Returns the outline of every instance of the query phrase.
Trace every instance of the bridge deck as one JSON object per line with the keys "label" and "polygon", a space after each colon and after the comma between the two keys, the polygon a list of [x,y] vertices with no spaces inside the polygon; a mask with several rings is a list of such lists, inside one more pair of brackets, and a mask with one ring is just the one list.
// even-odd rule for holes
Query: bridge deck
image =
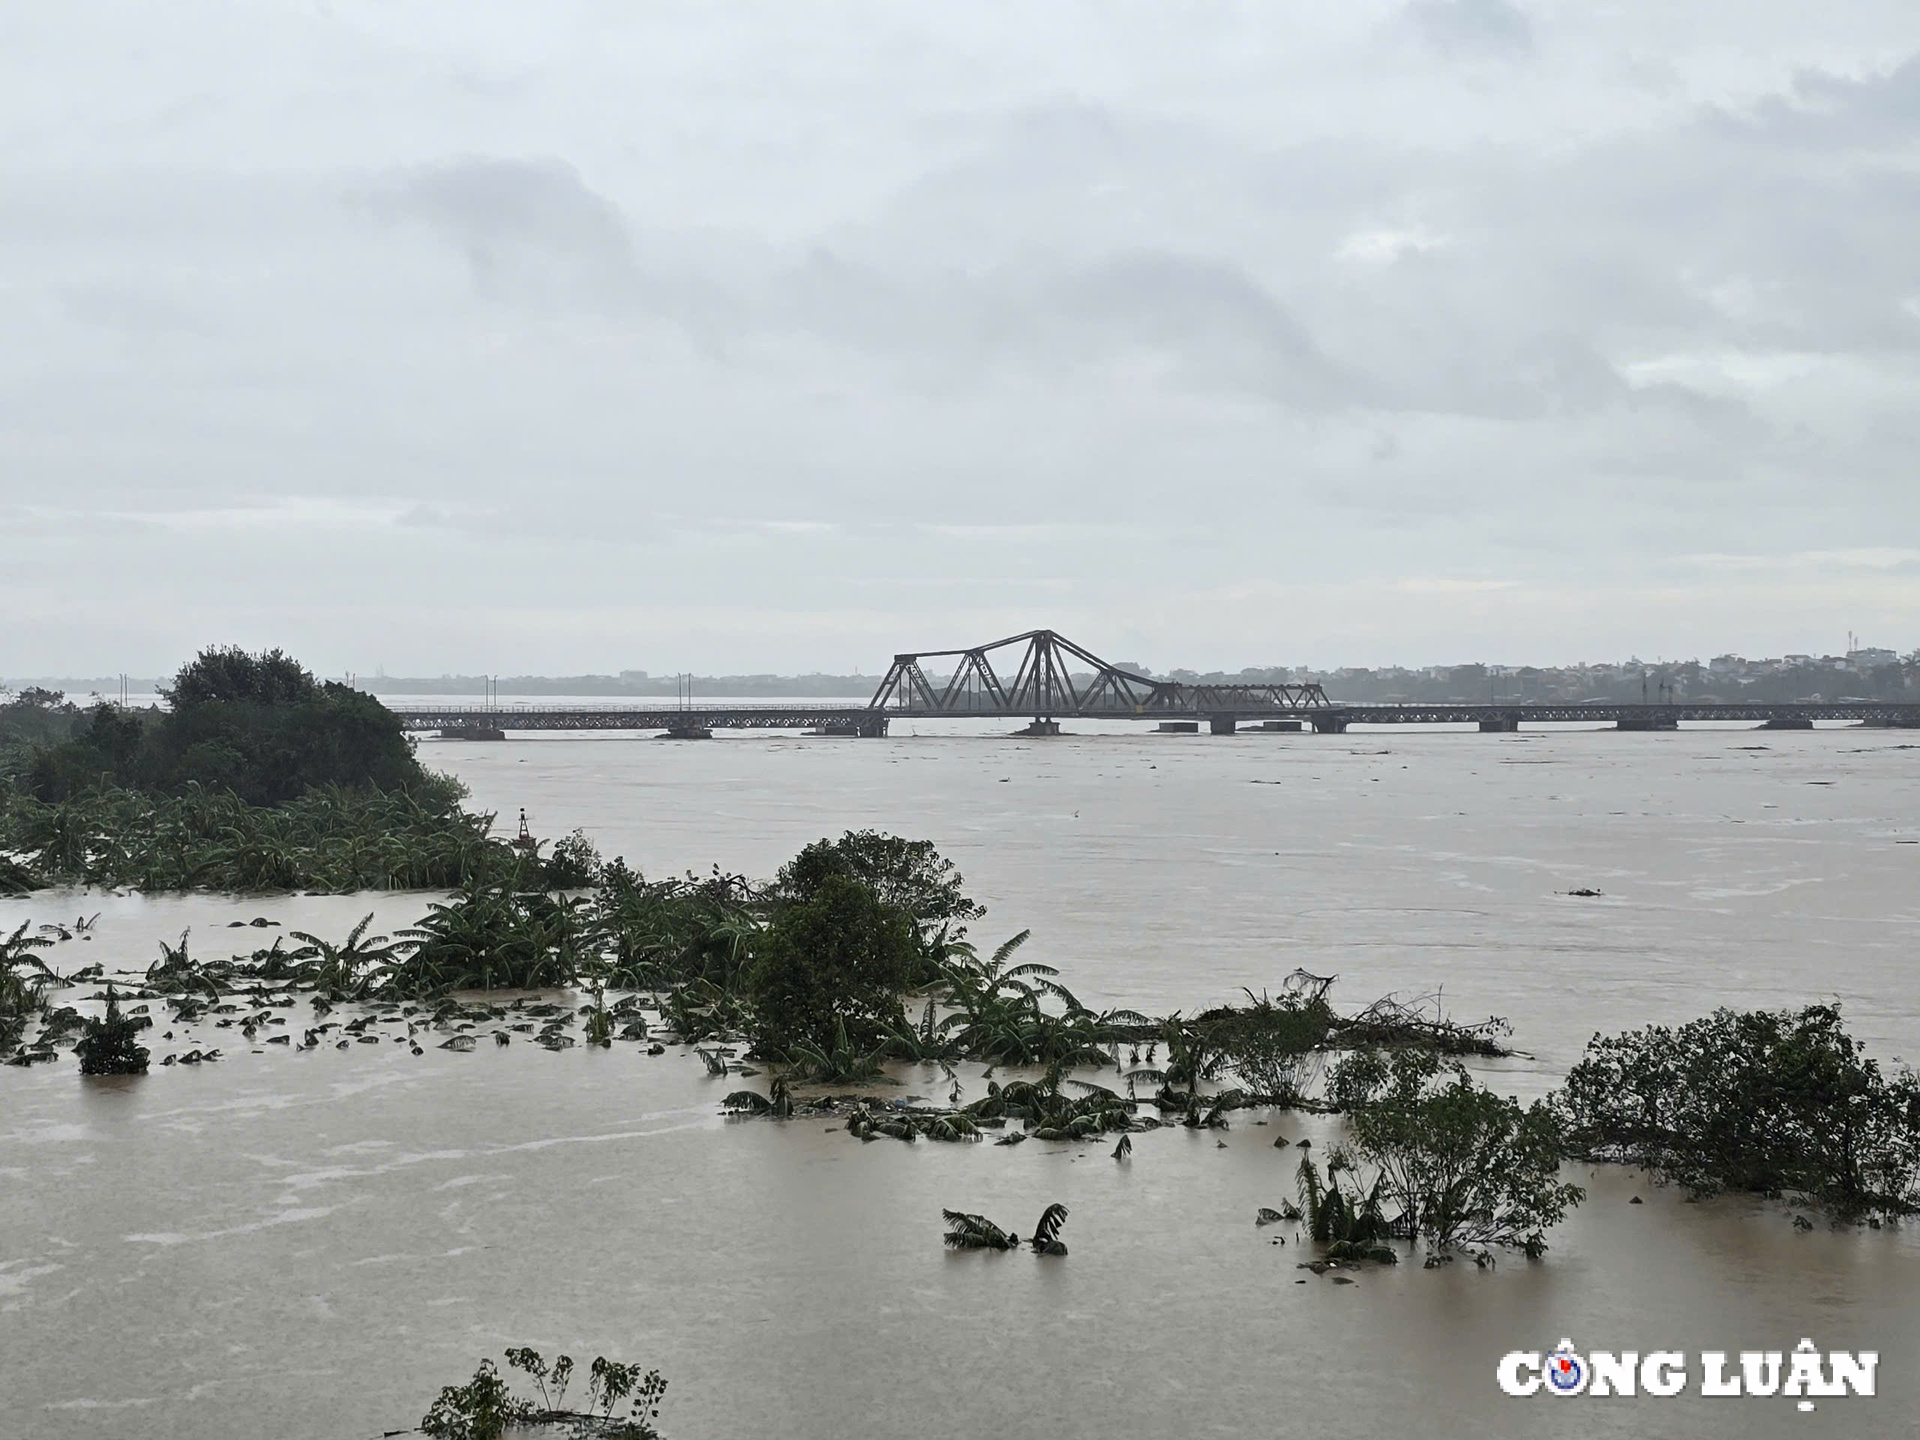
{"label": "bridge deck", "polygon": [[589,731],[594,730],[667,730],[682,727],[769,729],[836,729],[881,723],[877,733],[884,733],[884,718],[860,703],[840,706],[718,706],[691,709],[675,708],[624,709],[609,707],[577,708],[522,706],[498,708],[435,707],[394,709],[405,729],[416,731],[469,729]]}
{"label": "bridge deck", "polygon": [[[1258,721],[1276,719],[1303,721],[1318,730],[1341,730],[1350,725],[1469,724],[1506,727],[1543,724],[1619,724],[1635,728],[1662,728],[1682,722],[1854,722],[1920,728],[1920,705],[1875,701],[1828,702],[1619,704],[1460,704],[1328,705],[1316,707],[1242,706],[1224,710],[1118,709],[1056,710],[1051,718],[1144,721],[1179,719]],[[931,710],[914,707],[876,709],[858,704],[840,705],[621,709],[521,706],[493,709],[460,707],[406,708],[395,711],[408,731],[490,730],[519,731],[665,730],[690,725],[714,729],[800,729],[879,735],[891,720],[976,719],[1015,723],[1032,717],[996,708]]]}

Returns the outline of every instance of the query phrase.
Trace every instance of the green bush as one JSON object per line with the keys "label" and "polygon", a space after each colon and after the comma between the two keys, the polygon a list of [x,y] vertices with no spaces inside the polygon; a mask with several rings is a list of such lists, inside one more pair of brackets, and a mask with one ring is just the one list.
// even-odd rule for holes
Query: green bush
{"label": "green bush", "polygon": [[[491,817],[466,816],[458,807],[465,788],[422,768],[398,719],[372,696],[315,678],[279,650],[253,655],[229,648],[205,650],[174,677],[168,710],[123,711],[105,705],[56,727],[44,705],[0,707],[1,760],[20,776],[0,795],[0,851],[28,858],[0,864],[0,890],[17,891],[43,881],[127,885],[146,890],[211,889],[230,890],[448,887],[501,858],[507,848],[487,838]],[[575,845],[558,861],[570,876],[592,859]],[[36,741],[24,765],[18,760],[19,736]]]}
{"label": "green bush", "polygon": [[780,871],[772,890],[776,902],[804,903],[812,899],[830,878],[850,879],[866,886],[881,904],[909,918],[919,953],[914,982],[931,984],[950,947],[965,939],[967,922],[982,917],[986,910],[962,893],[962,878],[956,868],[929,841],[905,839],[875,831],[847,832],[837,840],[822,839],[807,846]]}
{"label": "green bush", "polygon": [[1353,1154],[1376,1170],[1388,1198],[1401,1206],[1395,1233],[1424,1236],[1439,1247],[1462,1243],[1517,1245],[1533,1256],[1546,1250],[1544,1232],[1584,1198],[1582,1187],[1558,1181],[1563,1152],[1557,1118],[1543,1101],[1525,1108],[1480,1086],[1458,1062],[1447,1063],[1432,1050],[1404,1049],[1393,1052],[1358,1051],[1336,1066],[1329,1078],[1329,1097],[1349,1114]]}
{"label": "green bush", "polygon": [[[590,1370],[591,1409],[585,1413],[564,1409],[566,1391],[575,1367],[570,1356],[561,1355],[550,1366],[540,1353],[524,1346],[506,1350],[507,1364],[528,1374],[541,1395],[539,1405],[515,1397],[490,1360],[483,1360],[472,1380],[463,1386],[444,1388],[418,1428],[434,1440],[499,1440],[509,1428],[543,1422],[571,1423],[573,1435],[608,1440],[659,1440],[654,1425],[668,1382],[655,1370],[642,1373],[639,1367],[596,1356]],[[615,1410],[631,1400],[630,1414],[616,1417]]]}
{"label": "green bush", "polygon": [[1796,1193],[1845,1217],[1920,1211],[1920,1080],[1907,1068],[1888,1078],[1844,1028],[1839,1006],[1813,1005],[1797,1011],[1718,1011],[1676,1028],[1658,1026],[1593,1040],[1556,1098],[1573,1154],[1641,1166],[1698,1198],[1729,1190],[1776,1196]]}
{"label": "green bush", "polygon": [[803,1044],[826,1053],[849,1043],[861,1051],[877,1047],[903,1022],[900,997],[914,978],[919,952],[909,915],[882,901],[868,885],[845,874],[830,873],[807,886],[806,898],[782,907],[759,941],[751,981],[754,1053],[781,1057]]}
{"label": "green bush", "polygon": [[514,1397],[491,1361],[484,1359],[467,1385],[444,1388],[417,1428],[434,1440],[500,1440],[507,1428],[531,1416],[533,1406]]}
{"label": "green bush", "polygon": [[144,1073],[148,1070],[149,1052],[137,1044],[141,1022],[120,1012],[112,985],[107,989],[107,1006],[103,1018],[86,1020],[84,1034],[75,1047],[82,1073],[91,1075]]}
{"label": "green bush", "polygon": [[296,798],[312,787],[333,784],[393,791],[420,787],[427,779],[397,718],[375,698],[337,683],[321,683],[280,650],[255,655],[231,647],[207,649],[179,671],[166,695],[171,707],[164,711],[123,711],[98,706],[87,725],[63,743],[40,749],[28,767],[28,788],[42,801],[62,800],[105,784],[178,795],[192,786],[232,791],[251,805],[274,805]]}

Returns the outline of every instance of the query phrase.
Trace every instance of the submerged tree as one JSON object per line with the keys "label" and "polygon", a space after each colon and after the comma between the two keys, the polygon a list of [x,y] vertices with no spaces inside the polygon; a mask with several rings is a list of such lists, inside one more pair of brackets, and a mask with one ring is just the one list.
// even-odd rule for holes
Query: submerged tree
{"label": "submerged tree", "polygon": [[1728,1189],[1772,1196],[1798,1194],[1844,1218],[1920,1211],[1920,1078],[1905,1068],[1888,1077],[1845,1030],[1838,1006],[1814,1005],[1798,1010],[1736,1012],[1726,1008],[1676,1028],[1658,1026],[1592,1040],[1555,1101],[1564,1119],[1570,1150],[1581,1157],[1639,1165],[1701,1198]]}
{"label": "submerged tree", "polygon": [[534,1407],[514,1397],[490,1359],[482,1361],[471,1380],[465,1386],[445,1386],[417,1428],[434,1440],[500,1440],[507,1428],[529,1417]]}
{"label": "submerged tree", "polygon": [[812,887],[808,898],[781,908],[761,940],[751,981],[754,1050],[764,1056],[784,1056],[802,1044],[827,1053],[840,1046],[863,1051],[880,1046],[903,1021],[900,997],[912,980],[917,952],[911,920],[899,910],[882,902],[868,885],[845,874],[829,874]]}
{"label": "submerged tree", "polygon": [[1263,1102],[1285,1106],[1300,1103],[1317,1077],[1322,1055],[1336,1018],[1326,995],[1330,981],[1306,987],[1290,985],[1277,1001],[1248,991],[1249,1004],[1244,1007],[1224,1007],[1196,1016],[1195,1027],[1209,1033],[1222,1063],[1234,1072],[1253,1095]]}
{"label": "submerged tree", "polygon": [[928,841],[906,839],[874,831],[848,832],[837,840],[821,840],[807,846],[779,872],[775,890],[781,898],[803,902],[813,897],[828,878],[853,878],[868,887],[882,904],[910,916],[923,943],[942,933],[957,941],[965,936],[965,923],[982,917],[986,910],[962,893],[962,878],[954,866]]}
{"label": "submerged tree", "polygon": [[[540,1394],[539,1404],[516,1398],[490,1359],[483,1361],[467,1385],[445,1387],[417,1428],[435,1440],[500,1440],[509,1430],[533,1424],[568,1423],[574,1435],[599,1440],[659,1440],[654,1424],[668,1383],[656,1369],[642,1372],[639,1366],[596,1357],[590,1368],[590,1410],[582,1412],[564,1409],[566,1389],[575,1367],[571,1357],[561,1355],[550,1365],[538,1351],[519,1346],[505,1351],[508,1365],[531,1376]],[[617,1415],[620,1406],[631,1401],[630,1413]]]}
{"label": "submerged tree", "polygon": [[136,1043],[142,1024],[119,1010],[115,990],[109,984],[104,1017],[86,1021],[84,1034],[75,1047],[82,1073],[91,1075],[144,1073],[148,1070],[149,1052]]}
{"label": "submerged tree", "polygon": [[1440,1248],[1459,1243],[1517,1245],[1532,1257],[1546,1251],[1545,1231],[1585,1198],[1583,1188],[1558,1180],[1563,1148],[1556,1116],[1543,1101],[1526,1108],[1479,1085],[1458,1062],[1447,1063],[1430,1050],[1405,1049],[1394,1052],[1358,1051],[1336,1066],[1328,1082],[1331,1099],[1350,1114],[1353,1154],[1376,1169],[1388,1197],[1402,1206],[1393,1228],[1404,1236],[1423,1235]]}

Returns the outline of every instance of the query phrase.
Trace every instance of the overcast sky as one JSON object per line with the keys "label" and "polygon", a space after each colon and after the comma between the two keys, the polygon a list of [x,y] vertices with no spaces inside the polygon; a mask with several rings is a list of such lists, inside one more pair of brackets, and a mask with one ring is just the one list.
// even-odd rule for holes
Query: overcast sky
{"label": "overcast sky", "polygon": [[1101,653],[1163,667],[1677,657],[1920,644],[1920,14],[1914,0],[1316,0],[1312,3],[754,3],[16,1],[0,11],[0,674],[154,672],[212,640],[285,645],[322,671],[881,670],[890,655],[1051,625]]}

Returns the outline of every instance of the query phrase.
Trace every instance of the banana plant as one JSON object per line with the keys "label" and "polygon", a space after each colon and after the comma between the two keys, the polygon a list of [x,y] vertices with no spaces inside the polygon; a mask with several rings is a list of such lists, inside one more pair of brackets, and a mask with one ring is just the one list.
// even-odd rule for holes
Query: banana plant
{"label": "banana plant", "polygon": [[10,1030],[16,1033],[25,1019],[40,1008],[42,992],[58,981],[54,973],[34,955],[35,951],[51,947],[54,942],[44,936],[28,933],[31,923],[25,920],[10,936],[0,940],[0,1030]]}
{"label": "banana plant", "polygon": [[943,1242],[947,1248],[959,1250],[1011,1250],[1018,1244],[1017,1239],[983,1216],[944,1208],[942,1214],[947,1227]]}
{"label": "banana plant", "polygon": [[375,971],[402,960],[409,946],[404,942],[395,942],[385,935],[366,935],[374,916],[371,911],[357,923],[342,943],[335,944],[305,931],[290,931],[288,937],[302,943],[288,958],[295,964],[294,978],[320,992],[358,999],[366,995]]}

